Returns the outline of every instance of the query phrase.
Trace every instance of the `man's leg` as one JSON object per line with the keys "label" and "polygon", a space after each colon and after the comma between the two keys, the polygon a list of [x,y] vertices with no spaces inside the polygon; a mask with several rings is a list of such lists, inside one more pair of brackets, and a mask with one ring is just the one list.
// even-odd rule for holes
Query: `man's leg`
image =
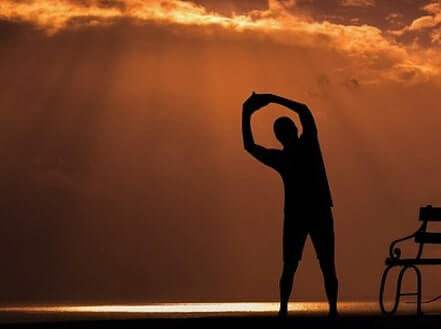
{"label": "man's leg", "polygon": [[282,274],[280,280],[280,305],[279,316],[283,317],[287,316],[288,310],[288,302],[291,294],[293,283],[295,273],[298,266],[298,261],[291,264],[284,264]]}
{"label": "man's leg", "polygon": [[337,315],[338,284],[338,282],[335,265],[335,243],[332,212],[330,208],[322,214],[323,218],[315,218],[317,226],[310,232],[312,241],[317,254],[323,275],[325,288],[329,304],[330,315],[333,316]]}
{"label": "man's leg", "polygon": [[337,310],[338,288],[338,281],[336,273],[335,264],[333,261],[325,260],[320,260],[320,266],[323,274],[326,293],[328,298],[329,306],[329,311],[331,316],[337,315]]}
{"label": "man's leg", "polygon": [[296,221],[292,221],[289,217],[285,217],[283,240],[283,259],[284,263],[282,273],[280,280],[280,307],[279,316],[283,317],[287,316],[288,308],[288,302],[291,294],[295,273],[302,255],[303,250],[307,235],[307,231],[300,225]]}

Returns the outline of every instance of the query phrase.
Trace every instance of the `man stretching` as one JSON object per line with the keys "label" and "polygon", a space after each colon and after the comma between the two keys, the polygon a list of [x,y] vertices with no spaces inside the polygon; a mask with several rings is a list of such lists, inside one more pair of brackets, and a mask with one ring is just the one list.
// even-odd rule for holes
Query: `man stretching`
{"label": "man stretching", "polygon": [[[282,178],[285,192],[284,205],[283,252],[283,269],[280,281],[280,304],[279,317],[286,317],[288,313],[288,301],[291,293],[295,271],[301,258],[306,238],[309,233],[314,246],[324,278],[325,288],[329,303],[329,316],[337,316],[338,281],[335,268],[333,216],[331,209],[333,205],[317,134],[317,129],[312,114],[306,105],[271,94],[253,94],[243,103],[242,126],[243,140],[245,149],[253,156],[264,164],[276,170]],[[274,124],[274,132],[276,137],[282,145],[283,149],[268,149],[256,144],[251,131],[251,115],[270,103],[275,103],[284,106],[298,114],[303,128],[303,134],[298,138],[298,131],[294,122],[289,117],[279,117]]]}

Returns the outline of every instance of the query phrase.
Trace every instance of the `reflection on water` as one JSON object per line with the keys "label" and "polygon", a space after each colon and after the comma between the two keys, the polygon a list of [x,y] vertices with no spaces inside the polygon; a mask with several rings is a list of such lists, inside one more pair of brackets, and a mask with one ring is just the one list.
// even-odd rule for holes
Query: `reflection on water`
{"label": "reflection on water", "polygon": [[[50,313],[122,313],[137,313],[147,315],[161,314],[165,315],[170,314],[175,314],[222,313],[266,313],[277,312],[279,306],[278,302],[240,302],[224,303],[164,303],[137,305],[71,305],[37,306],[0,307],[0,312]],[[300,313],[325,313],[329,310],[326,302],[294,302],[289,304],[289,308],[291,312]],[[379,310],[378,303],[372,302],[344,302],[339,304],[340,312],[359,313],[374,313]]]}
{"label": "reflection on water", "polygon": [[[235,303],[165,303],[134,305],[68,305],[0,307],[0,323],[10,322],[67,320],[90,319],[120,319],[166,317],[191,317],[206,314],[218,316],[226,315],[259,314],[276,314],[279,304],[275,302],[237,302]],[[380,314],[378,302],[340,302],[339,307],[342,316]],[[291,315],[325,315],[329,310],[326,302],[299,302],[297,303],[290,303],[289,307]],[[423,312],[441,314],[440,303],[423,305]],[[414,314],[415,310],[415,304],[404,303],[400,305],[400,313]]]}
{"label": "reflection on water", "polygon": [[[255,312],[259,313],[272,312],[276,312],[279,304],[275,302],[246,303],[235,302],[237,303],[167,303],[140,305],[105,305],[49,306],[15,307],[8,307],[0,308],[0,311],[17,312],[36,312],[47,313],[58,312],[81,313],[133,313],[156,314],[196,313],[238,313]],[[323,311],[327,308],[327,303],[290,303],[290,310],[295,311]]]}

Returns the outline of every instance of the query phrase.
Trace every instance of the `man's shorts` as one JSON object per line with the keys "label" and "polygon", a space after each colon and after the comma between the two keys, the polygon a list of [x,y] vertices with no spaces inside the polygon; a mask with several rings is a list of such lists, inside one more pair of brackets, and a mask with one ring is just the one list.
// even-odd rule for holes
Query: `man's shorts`
{"label": "man's shorts", "polygon": [[312,242],[318,258],[322,262],[334,262],[335,247],[332,208],[328,207],[312,207],[309,209],[297,209],[288,213],[285,213],[283,239],[283,259],[285,264],[297,263],[301,258],[307,235],[310,234]]}

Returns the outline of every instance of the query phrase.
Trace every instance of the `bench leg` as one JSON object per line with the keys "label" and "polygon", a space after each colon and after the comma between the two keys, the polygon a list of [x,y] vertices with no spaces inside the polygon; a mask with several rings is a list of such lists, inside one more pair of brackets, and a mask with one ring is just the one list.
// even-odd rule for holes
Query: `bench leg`
{"label": "bench leg", "polygon": [[380,289],[380,307],[382,312],[387,315],[392,315],[397,311],[400,301],[401,296],[406,294],[402,294],[401,291],[402,281],[405,273],[409,268],[413,268],[416,272],[417,278],[417,312],[419,315],[421,312],[421,275],[419,270],[415,265],[407,266],[402,266],[399,273],[396,286],[395,296],[395,300],[392,309],[389,311],[386,310],[384,304],[384,290],[388,274],[391,269],[395,267],[401,265],[388,265],[385,270],[382,277]]}
{"label": "bench leg", "polygon": [[417,293],[416,291],[417,299],[417,315],[419,316],[423,315],[422,308],[421,310],[422,296],[422,278],[421,273],[418,267],[414,265],[411,266],[415,271],[417,279]]}
{"label": "bench leg", "polygon": [[387,315],[391,315],[396,312],[399,302],[399,293],[401,282],[402,274],[402,270],[400,273],[399,281],[399,285],[397,285],[397,289],[394,306],[393,307],[391,311],[387,311],[385,308],[384,303],[384,290],[387,278],[387,276],[389,272],[395,265],[391,265],[387,266],[383,273],[381,281],[380,290],[380,297],[379,295],[380,303],[380,308],[383,313]]}
{"label": "bench leg", "polygon": [[[385,270],[382,277],[380,289],[380,307],[382,312],[387,315],[392,315],[397,311],[399,304],[401,296],[406,295],[416,295],[417,299],[416,304],[417,309],[415,310],[418,316],[424,315],[421,308],[422,300],[422,278],[421,273],[419,269],[416,265],[411,265],[403,266],[400,271],[397,281],[395,296],[395,300],[392,309],[389,311],[386,310],[384,304],[384,290],[388,274],[390,270],[399,265],[388,265]],[[417,289],[416,293],[401,293],[402,280],[406,271],[411,268],[415,271],[417,282]]]}

